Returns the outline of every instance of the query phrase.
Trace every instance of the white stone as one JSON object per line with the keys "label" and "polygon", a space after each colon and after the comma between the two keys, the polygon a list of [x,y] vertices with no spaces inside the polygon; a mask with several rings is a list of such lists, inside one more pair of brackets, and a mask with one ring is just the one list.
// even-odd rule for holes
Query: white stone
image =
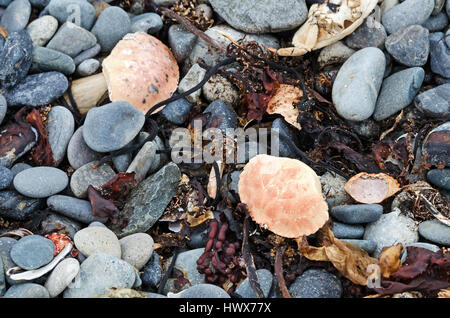
{"label": "white stone", "polygon": [[62,293],[72,282],[74,278],[78,275],[80,268],[79,261],[73,258],[68,258],[61,261],[55,268],[51,273],[46,282],[45,287],[48,291],[51,297],[55,297]]}
{"label": "white stone", "polygon": [[135,233],[137,234],[132,234],[123,238],[119,241],[121,246],[122,252],[122,259],[131,265],[141,270],[149,260],[153,252],[154,242],[151,236],[145,233]]}
{"label": "white stone", "polygon": [[105,227],[94,226],[85,228],[77,232],[74,237],[74,242],[76,247],[84,256],[88,257],[96,253],[105,253],[121,259],[121,247],[119,241],[117,237],[112,231]]}

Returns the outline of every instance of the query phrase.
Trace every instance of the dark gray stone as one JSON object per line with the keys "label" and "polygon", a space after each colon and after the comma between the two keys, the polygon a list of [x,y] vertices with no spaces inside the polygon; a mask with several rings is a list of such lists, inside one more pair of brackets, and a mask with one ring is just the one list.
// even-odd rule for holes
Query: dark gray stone
{"label": "dark gray stone", "polygon": [[47,72],[27,76],[23,81],[12,88],[6,91],[4,95],[7,101],[9,106],[20,106],[25,105],[34,107],[48,105],[63,95],[68,87],[68,81],[64,74],[57,72]]}
{"label": "dark gray stone", "polygon": [[293,298],[340,298],[342,294],[342,287],[341,283],[337,277],[323,269],[310,269],[305,271],[301,276],[297,277],[293,284],[289,287],[289,292]]}
{"label": "dark gray stone", "polygon": [[333,222],[333,226],[332,230],[334,234],[334,236],[340,239],[345,239],[343,238],[352,239],[356,239],[361,238],[364,234],[364,227],[361,225],[351,225],[343,223],[338,222],[334,221],[336,222]]}
{"label": "dark gray stone", "polygon": [[28,72],[32,61],[32,52],[33,48],[31,39],[26,30],[22,30],[17,32],[11,32],[6,39],[3,49],[0,54],[0,84],[2,88],[10,88],[23,80]]}
{"label": "dark gray stone", "polygon": [[233,128],[233,129],[237,128],[237,116],[235,111],[227,105],[224,101],[220,100],[216,100],[208,105],[208,106],[203,113],[210,113],[205,129],[211,128],[211,127],[219,129],[227,135],[227,128]]}
{"label": "dark gray stone", "polygon": [[450,169],[446,168],[448,169],[433,169],[429,171],[428,170],[427,177],[428,181],[434,185],[440,188],[442,188],[450,191]]}
{"label": "dark gray stone", "polygon": [[331,215],[335,218],[342,222],[350,224],[358,224],[372,222],[376,221],[380,218],[383,213],[383,207],[378,204],[355,204],[353,205],[348,205],[336,206],[331,209]]}
{"label": "dark gray stone", "polygon": [[[269,270],[265,269],[260,269],[256,271],[256,272],[260,286],[265,298],[267,298],[271,289],[273,281],[273,275]],[[239,284],[238,288],[236,289],[235,293],[239,295],[243,298],[256,298],[258,297],[255,293],[250,285],[250,281],[247,277],[243,282]]]}
{"label": "dark gray stone", "polygon": [[48,117],[47,132],[50,146],[52,150],[53,155],[56,165],[59,165],[65,156],[68,144],[74,132],[75,122],[72,114],[67,108],[60,106],[53,106],[49,112]]}
{"label": "dark gray stone", "polygon": [[32,6],[35,7],[39,8],[43,8],[47,6],[49,4],[50,0],[29,0]]}
{"label": "dark gray stone", "polygon": [[69,236],[73,240],[75,233],[82,229],[82,225],[81,224],[73,220],[63,216],[56,214],[52,213],[48,213],[48,215],[40,222],[41,228],[43,233],[51,233],[56,232],[65,234]]}
{"label": "dark gray stone", "polygon": [[367,17],[363,24],[356,29],[352,34],[345,38],[345,44],[349,47],[356,50],[361,49],[367,47],[376,47],[380,49],[384,48],[384,43],[387,37],[387,34],[382,24],[375,20],[375,18],[372,14],[371,16]]}
{"label": "dark gray stone", "polygon": [[428,240],[437,244],[446,246],[450,246],[450,227],[444,224],[438,220],[432,220],[428,221],[425,221],[419,224],[419,232],[421,236]]}
{"label": "dark gray stone", "polygon": [[130,31],[131,25],[130,19],[127,14],[124,10],[120,8],[115,6],[111,6],[102,11],[102,12],[95,23],[91,31],[97,38],[99,44],[100,44],[102,52],[107,52],[111,51],[118,42]]}
{"label": "dark gray stone", "polygon": [[0,25],[5,27],[8,32],[14,32],[19,31],[24,29],[28,23],[31,13],[31,6],[28,0],[15,0],[10,3],[1,17]]}
{"label": "dark gray stone", "polygon": [[226,1],[216,0],[210,0],[210,3],[216,13],[218,13],[228,24],[237,29],[250,33],[256,33],[279,32],[293,29],[301,25],[307,18],[309,12],[304,0],[268,0],[255,2],[251,0],[230,0]]}
{"label": "dark gray stone", "polygon": [[47,199],[47,204],[49,208],[72,219],[76,220],[82,223],[87,224],[91,223],[95,221],[103,223],[107,222],[107,218],[102,218],[96,217],[92,215],[92,208],[90,202],[85,200],[82,200],[68,196],[60,195],[53,195]]}
{"label": "dark gray stone", "polygon": [[382,22],[387,32],[390,34],[409,26],[416,24],[421,25],[428,19],[432,12],[434,8],[434,0],[406,0],[400,4],[393,7],[385,12],[382,17]]}
{"label": "dark gray stone", "polygon": [[145,286],[150,288],[154,290],[157,289],[158,286],[162,278],[162,270],[161,266],[159,262],[159,256],[157,253],[153,252],[151,258],[145,266],[141,275],[142,284]]}
{"label": "dark gray stone", "polygon": [[423,25],[423,27],[427,28],[430,32],[434,32],[443,30],[444,28],[448,26],[449,19],[447,15],[443,12],[440,12],[438,15],[434,16],[430,16],[427,20]]}
{"label": "dark gray stone", "polygon": [[15,244],[13,246],[10,253],[11,257],[15,264],[16,264],[23,269],[27,270],[31,270],[39,268],[49,263],[53,260],[54,245],[52,241],[43,237],[39,235],[30,235],[22,238]]}
{"label": "dark gray stone", "polygon": [[89,185],[91,185],[95,188],[98,188],[109,181],[110,179],[116,175],[114,171],[109,164],[105,163],[97,167],[99,161],[94,161],[84,165],[76,170],[71,177],[70,183],[70,187],[75,196],[79,198],[83,198],[87,197],[87,190]]}
{"label": "dark gray stone", "polygon": [[97,39],[95,35],[79,26],[70,22],[65,22],[59,29],[47,45],[47,48],[53,49],[59,51],[68,55],[74,57],[81,53],[81,52],[90,48],[97,44]]}
{"label": "dark gray stone", "polygon": [[174,56],[179,63],[183,61],[188,57],[194,46],[197,38],[194,34],[186,30],[179,24],[175,24],[170,27],[168,33],[168,38],[170,47]]}
{"label": "dark gray stone", "polygon": [[419,67],[414,67],[395,73],[384,80],[378,97],[373,117],[377,121],[383,120],[395,114],[410,104],[413,100],[422,85],[425,74],[424,70]]}
{"label": "dark gray stone", "polygon": [[444,33],[440,32],[430,34],[429,38],[430,42],[430,63],[432,72],[440,75],[446,78],[450,78],[450,48],[446,44],[444,38]]}
{"label": "dark gray stone", "polygon": [[83,137],[88,147],[98,152],[108,152],[120,149],[133,140],[138,134],[145,122],[145,115],[127,102],[114,102],[103,106],[91,108],[87,114],[83,128]]}
{"label": "dark gray stone", "polygon": [[398,62],[407,66],[422,66],[427,63],[430,48],[429,37],[429,31],[425,28],[419,25],[413,25],[400,30],[388,36],[385,43],[386,49],[393,58]]}
{"label": "dark gray stone", "polygon": [[131,33],[142,32],[150,34],[153,34],[161,30],[163,26],[163,23],[161,18],[158,14],[154,13],[146,13],[135,16],[131,20],[131,28],[130,26]]}
{"label": "dark gray stone", "polygon": [[95,44],[94,46],[80,53],[80,54],[73,58],[75,65],[77,66],[86,60],[92,58],[96,56],[100,53],[101,49],[101,47],[99,44]]}
{"label": "dark gray stone", "polygon": [[24,163],[18,163],[11,167],[11,171],[12,171],[14,177],[20,172],[27,169],[32,168],[32,166],[28,164]]}
{"label": "dark gray stone", "polygon": [[82,132],[83,126],[80,126],[75,132],[72,136],[69,142],[67,149],[67,157],[70,164],[75,170],[86,164],[90,162],[95,161],[101,159],[102,154],[94,151],[87,146],[83,138],[83,134]]}
{"label": "dark gray stone", "polygon": [[34,283],[24,283],[11,286],[5,294],[3,298],[51,298],[47,290],[44,286]]}
{"label": "dark gray stone", "polygon": [[7,167],[0,166],[0,190],[2,190],[8,188],[11,184],[14,176],[10,169],[6,168]]}
{"label": "dark gray stone", "polygon": [[360,50],[353,54],[342,66],[337,75],[332,88],[332,96],[333,102],[339,115],[348,120],[357,121],[361,121],[370,117],[374,111],[377,97],[381,86],[385,68],[385,56],[381,50],[373,47],[369,47]]}
{"label": "dark gray stone", "polygon": [[64,190],[68,184],[69,179],[64,171],[53,167],[40,166],[24,170],[16,175],[14,178],[14,187],[19,193],[32,198],[45,198]]}
{"label": "dark gray stone", "polygon": [[170,298],[230,298],[227,292],[223,289],[215,285],[209,284],[198,284],[180,292],[179,294],[174,294],[167,296]]}
{"label": "dark gray stone", "polygon": [[19,193],[15,191],[0,191],[0,216],[14,220],[21,221],[25,220],[29,217],[40,208],[43,200],[25,197]]}
{"label": "dark gray stone", "polygon": [[348,239],[341,239],[341,241],[351,243],[355,245],[356,245],[364,250],[369,254],[371,254],[375,251],[376,247],[376,243],[372,241],[368,240],[364,240]]}
{"label": "dark gray stone", "polygon": [[163,116],[169,121],[175,124],[180,125],[184,123],[188,116],[193,105],[193,104],[188,101],[184,98],[181,98],[177,100],[166,105],[160,113]]}
{"label": "dark gray stone", "polygon": [[[84,0],[51,0],[48,6],[48,12],[58,20],[62,24],[67,21],[72,22],[78,22],[83,29],[90,30],[93,25],[96,18],[96,13],[95,9],[88,1]],[[77,21],[76,14],[78,11],[80,14],[80,21]]]}
{"label": "dark gray stone", "polygon": [[75,65],[71,57],[61,52],[43,47],[38,47],[33,48],[33,54],[31,70],[32,72],[36,72],[57,71],[68,75],[72,74],[75,70]]}
{"label": "dark gray stone", "polygon": [[450,84],[444,84],[427,90],[416,96],[415,101],[415,106],[421,111],[430,117],[439,118],[444,118],[450,116]]}
{"label": "dark gray stone", "polygon": [[287,140],[294,142],[295,138],[291,133],[289,129],[288,125],[285,120],[281,118],[278,118],[273,121],[272,126],[272,132],[270,133],[274,134],[274,129],[278,129],[278,137],[277,135],[279,142],[279,155],[282,157],[293,157],[295,156],[295,152],[291,145],[289,144]]}

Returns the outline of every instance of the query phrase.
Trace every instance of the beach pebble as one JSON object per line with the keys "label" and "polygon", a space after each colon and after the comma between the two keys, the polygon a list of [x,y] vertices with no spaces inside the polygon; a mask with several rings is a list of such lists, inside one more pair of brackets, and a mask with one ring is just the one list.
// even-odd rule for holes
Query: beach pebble
{"label": "beach pebble", "polygon": [[387,37],[385,44],[386,49],[393,58],[398,62],[404,65],[412,67],[417,66],[423,66],[427,62],[430,49],[429,36],[429,31],[425,28],[419,25],[411,25],[411,26],[401,29]]}
{"label": "beach pebble", "polygon": [[94,161],[84,165],[76,170],[71,177],[70,183],[70,187],[75,196],[79,198],[83,198],[87,197],[87,190],[89,185],[91,185],[95,188],[99,188],[106,183],[113,177],[116,175],[116,174],[109,164],[105,163],[96,168],[98,161]]}
{"label": "beach pebble", "polygon": [[163,22],[161,18],[158,14],[154,13],[146,13],[135,16],[131,20],[131,25],[130,27],[131,33],[142,32],[149,34],[153,34],[161,30],[163,26]]}
{"label": "beach pebble", "polygon": [[88,147],[98,152],[108,152],[120,149],[133,140],[138,134],[145,122],[145,115],[127,102],[122,101],[110,103],[99,107],[91,108],[87,114],[83,128],[83,137]]}
{"label": "beach pebble", "polygon": [[42,220],[40,224],[42,229],[43,233],[49,233],[56,232],[61,234],[68,235],[72,240],[75,234],[75,233],[79,231],[82,227],[82,225],[76,221],[75,221],[64,216],[52,213],[48,213]]}
{"label": "beach pebble", "polygon": [[6,114],[7,108],[7,102],[4,96],[0,94],[0,124],[2,123],[4,118]]}
{"label": "beach pebble", "polygon": [[301,276],[297,277],[293,284],[289,288],[289,292],[293,298],[340,298],[342,294],[342,286],[340,280],[334,275],[323,269],[307,269]]}
{"label": "beach pebble", "polygon": [[135,172],[135,179],[138,183],[144,180],[152,165],[155,158],[158,147],[155,141],[150,141],[145,143],[136,155],[132,162],[130,164],[126,171],[127,173]]}
{"label": "beach pebble", "polygon": [[450,169],[446,168],[448,169],[433,169],[428,171],[427,176],[428,181],[434,185],[440,188],[450,191]]}
{"label": "beach pebble", "polygon": [[436,74],[440,75],[446,78],[450,78],[450,48],[446,44],[444,38],[444,33],[440,32],[436,32],[429,35],[430,45],[430,63],[432,72]]}
{"label": "beach pebble", "polygon": [[57,71],[69,76],[71,74],[75,71],[75,65],[71,57],[61,52],[43,47],[37,46],[39,47],[34,47],[33,52],[31,71],[36,73],[40,72],[53,71]]}
{"label": "beach pebble", "polygon": [[332,230],[335,237],[341,239],[345,239],[343,238],[350,239],[357,239],[362,237],[364,233],[364,227],[361,225],[351,225],[343,223],[338,222],[334,221],[336,222],[333,222],[333,226]]}
{"label": "beach pebble", "polygon": [[34,283],[23,283],[11,286],[7,291],[4,296],[4,298],[50,298],[49,293],[46,288],[41,285]]}
{"label": "beach pebble", "polygon": [[69,142],[67,149],[67,157],[70,164],[72,168],[77,169],[86,164],[90,162],[95,161],[101,159],[102,154],[94,151],[88,147],[84,141],[82,130],[84,126],[80,126],[75,132],[72,136]]}
{"label": "beach pebble", "polygon": [[376,221],[380,218],[383,213],[383,207],[378,204],[355,204],[353,205],[346,205],[336,206],[331,209],[331,215],[335,218],[342,222],[350,224],[356,224],[367,223]]}
{"label": "beach pebble", "polygon": [[3,267],[0,266],[1,269],[5,272],[9,270],[11,268],[16,266],[16,265],[13,261],[10,255],[10,252],[12,248],[17,242],[18,241],[13,238],[9,237],[0,237],[0,264],[1,262]]}
{"label": "beach pebble", "polygon": [[122,9],[116,6],[111,6],[102,11],[91,30],[92,33],[96,36],[102,52],[107,52],[111,51],[118,42],[130,31],[131,23],[127,13]]}
{"label": "beach pebble", "polygon": [[5,27],[8,32],[12,32],[19,31],[24,29],[28,23],[31,13],[31,6],[29,0],[13,0],[8,6],[1,17],[0,26]]}
{"label": "beach pebble", "polygon": [[354,32],[345,38],[345,44],[349,47],[356,50],[361,49],[367,47],[376,47],[382,49],[387,36],[385,29],[381,23],[375,20],[374,14],[366,18],[362,25],[357,28]]}
{"label": "beach pebble", "polygon": [[174,56],[176,60],[180,63],[188,57],[196,42],[197,38],[194,34],[186,30],[179,24],[174,24],[169,28],[168,35],[168,39],[170,47]]}
{"label": "beach pebble", "polygon": [[34,47],[41,46],[45,46],[48,42],[53,36],[56,32],[58,28],[58,21],[53,17],[49,15],[45,15],[33,21],[29,24],[26,29],[30,36],[32,43]]}
{"label": "beach pebble", "polygon": [[160,113],[163,116],[170,122],[179,125],[183,124],[187,118],[192,108],[193,104],[188,101],[184,98],[179,99],[174,101],[166,105]]}
{"label": "beach pebble", "polygon": [[18,174],[20,172],[27,169],[32,168],[32,166],[28,164],[20,162],[11,167],[11,170],[14,176]]}
{"label": "beach pebble", "polygon": [[47,199],[47,205],[50,209],[68,217],[75,220],[85,224],[88,224],[96,221],[104,223],[107,221],[107,218],[102,218],[96,217],[92,215],[92,209],[91,205],[89,201],[79,199],[68,196],[62,195],[53,195]]}
{"label": "beach pebble", "polygon": [[75,259],[72,258],[68,258],[61,261],[53,270],[45,283],[45,287],[48,291],[51,298],[55,297],[62,293],[72,282],[74,278],[78,275],[80,268],[79,262]]}
{"label": "beach pebble", "polygon": [[203,95],[208,102],[213,102],[219,99],[224,101],[228,106],[232,107],[239,102],[239,92],[233,84],[226,78],[218,74],[215,74],[206,82],[202,88]]}
{"label": "beach pebble", "polygon": [[92,58],[96,56],[100,53],[101,49],[101,46],[97,43],[92,47],[88,49],[87,49],[80,53],[75,57],[73,59],[76,66],[77,66],[86,60]]}
{"label": "beach pebble", "polygon": [[393,33],[404,28],[414,24],[421,25],[428,19],[432,12],[434,8],[434,0],[406,0],[401,3],[393,7],[385,12],[382,17],[382,23],[389,34]]}
{"label": "beach pebble", "polygon": [[205,129],[212,128],[216,128],[220,130],[226,134],[228,134],[227,129],[230,128],[237,128],[237,116],[236,112],[223,101],[219,99],[209,104],[207,108],[202,112],[205,114],[210,113]]}
{"label": "beach pebble", "polygon": [[11,170],[5,167],[1,166],[0,167],[0,190],[2,190],[8,188],[11,184],[13,180],[14,176]]}
{"label": "beach pebble", "polygon": [[440,85],[433,88],[425,91],[416,96],[414,103],[417,108],[426,115],[430,117],[438,118],[442,118],[449,117],[450,113],[450,83],[446,84]]}
{"label": "beach pebble", "polygon": [[59,51],[73,57],[77,56],[81,52],[88,49],[93,47],[97,42],[96,36],[90,32],[75,24],[70,22],[65,22],[58,30],[51,40],[48,43],[46,47],[52,49]]}
{"label": "beach pebble", "polygon": [[212,284],[198,284],[180,292],[181,293],[175,294],[168,294],[168,298],[231,298],[228,294],[224,289]]}
{"label": "beach pebble", "polygon": [[347,239],[346,239],[341,239],[341,241],[350,243],[355,245],[366,251],[368,254],[372,254],[375,251],[376,247],[376,243],[372,241],[368,240]]}
{"label": "beach pebble", "polygon": [[136,279],[136,270],[126,262],[116,257],[103,253],[97,253],[87,258],[81,265],[79,273],[75,279],[76,284],[69,285],[64,292],[64,298],[88,298],[102,295],[108,293],[111,289],[126,288],[132,288]]}
{"label": "beach pebble", "polygon": [[330,210],[334,207],[345,204],[351,201],[351,197],[347,193],[344,188],[346,183],[346,179],[339,175],[328,172],[320,176],[320,180],[322,187],[322,192],[327,202]]}
{"label": "beach pebble", "polygon": [[[180,82],[178,88],[178,93],[182,94],[200,83],[203,79],[206,73],[206,70],[202,68],[196,63],[190,68],[188,72]],[[201,94],[202,90],[198,88],[198,90],[185,97],[190,103],[196,103],[197,98],[199,98]]]}
{"label": "beach pebble", "polygon": [[87,59],[80,63],[77,67],[77,74],[84,77],[92,75],[98,70],[100,66],[100,62],[98,60],[90,58],[91,59]]}
{"label": "beach pebble", "polygon": [[84,256],[88,257],[96,253],[104,253],[121,259],[121,245],[117,237],[112,231],[105,227],[86,227],[75,234],[74,240],[75,246]]}
{"label": "beach pebble", "polygon": [[448,26],[449,19],[447,15],[443,12],[440,12],[438,15],[434,16],[430,16],[423,24],[423,26],[431,32],[441,31],[442,30],[446,27]]}
{"label": "beach pebble", "polygon": [[410,104],[421,87],[425,74],[424,70],[418,66],[400,71],[384,79],[377,101],[373,117],[377,121],[383,120],[395,114]]}
{"label": "beach pebble", "polygon": [[14,188],[23,195],[33,198],[44,198],[60,192],[65,189],[68,184],[68,178],[65,172],[59,169],[52,167],[40,166],[24,170],[14,177]]}
{"label": "beach pebble", "polygon": [[[81,24],[79,26],[89,31],[92,27],[96,18],[96,11],[94,7],[88,1],[84,0],[51,0],[48,6],[48,10],[49,14],[56,18],[61,24],[68,22],[77,22]],[[76,13],[79,13],[79,17],[75,17]],[[81,19],[78,22],[77,19]]]}
{"label": "beach pebble", "polygon": [[325,47],[321,50],[319,55],[318,60],[319,65],[323,68],[326,66],[336,64],[341,64],[345,62],[355,51],[347,46],[341,41],[337,41],[337,42]]}
{"label": "beach pebble", "polygon": [[147,287],[154,289],[156,289],[160,282],[162,278],[162,269],[159,261],[160,259],[159,255],[155,252],[153,252],[151,257],[150,259],[143,269],[142,272],[141,276],[142,284]]}
{"label": "beach pebble", "polygon": [[138,269],[140,271],[149,260],[153,252],[154,242],[151,236],[145,233],[137,233],[122,238],[119,240],[122,252],[122,259]]}
{"label": "beach pebble", "polygon": [[42,200],[33,198],[25,197],[19,193],[15,191],[0,191],[0,217],[3,217],[19,221],[23,221],[30,217],[31,215],[39,209],[42,203]]}
{"label": "beach pebble", "polygon": [[432,220],[428,221],[425,221],[419,224],[419,232],[421,236],[430,241],[434,243],[446,246],[450,246],[450,227],[444,224],[438,220]]}
{"label": "beach pebble", "polygon": [[27,270],[31,270],[39,268],[48,264],[53,260],[54,246],[52,241],[43,237],[39,235],[30,235],[22,238],[15,244],[13,246],[10,253],[11,257],[15,264],[23,269]]}
{"label": "beach pebble", "polygon": [[[273,281],[273,275],[269,270],[265,269],[260,269],[256,271],[256,272],[261,289],[265,298],[267,298],[271,289]],[[237,294],[243,298],[256,298],[258,297],[253,290],[250,285],[250,281],[249,281],[248,277],[241,283],[240,283],[235,292]]]}
{"label": "beach pebble", "polygon": [[75,122],[72,114],[67,108],[60,106],[53,106],[48,115],[47,133],[50,145],[56,165],[59,165],[65,156],[68,144],[74,132]]}
{"label": "beach pebble", "polygon": [[337,111],[339,115],[348,120],[357,121],[365,120],[371,116],[375,108],[376,101],[381,85],[385,68],[385,57],[383,53],[380,49],[369,47],[360,50],[353,54],[342,66],[338,73],[333,85],[332,92],[332,99]]}

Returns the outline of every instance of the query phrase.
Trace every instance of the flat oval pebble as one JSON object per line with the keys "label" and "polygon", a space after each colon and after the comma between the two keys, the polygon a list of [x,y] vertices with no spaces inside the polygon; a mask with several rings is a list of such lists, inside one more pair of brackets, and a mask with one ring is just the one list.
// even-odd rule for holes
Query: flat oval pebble
{"label": "flat oval pebble", "polygon": [[79,198],[83,198],[87,197],[87,190],[90,184],[95,188],[99,188],[106,183],[113,177],[116,175],[113,169],[106,163],[96,168],[98,161],[94,161],[84,165],[76,170],[71,177],[70,183],[70,187],[75,196]]}
{"label": "flat oval pebble", "polygon": [[340,239],[344,238],[353,239],[361,238],[363,236],[364,232],[364,227],[361,225],[351,225],[343,223],[337,222],[333,222],[333,226],[332,230],[335,237]]}
{"label": "flat oval pebble", "polygon": [[74,132],[75,122],[72,114],[67,108],[60,106],[53,106],[50,111],[48,115],[47,133],[51,149],[52,149],[53,157],[57,165],[62,161],[65,156],[68,144]]}
{"label": "flat oval pebble", "polygon": [[292,283],[289,288],[289,292],[293,298],[340,298],[342,294],[342,286],[340,280],[334,275],[323,269],[308,269]]}
{"label": "flat oval pebble", "polygon": [[102,52],[110,52],[119,41],[130,31],[131,23],[127,13],[121,8],[115,6],[111,6],[102,11],[91,30],[91,31],[97,38],[99,44],[100,44]]}
{"label": "flat oval pebble", "polygon": [[7,167],[0,166],[0,190],[2,190],[8,188],[11,184],[14,176],[10,169],[6,168]]}
{"label": "flat oval pebble", "polygon": [[101,50],[101,46],[97,43],[92,47],[88,49],[85,50],[75,57],[74,58],[74,62],[77,66],[86,60],[94,57],[99,54]]}
{"label": "flat oval pebble", "polygon": [[230,298],[227,292],[223,289],[215,285],[209,284],[198,284],[187,289],[177,294],[171,294],[167,296],[170,298]]}
{"label": "flat oval pebble", "polygon": [[100,160],[104,156],[100,153],[94,151],[88,147],[84,141],[82,130],[84,126],[80,126],[75,132],[72,136],[69,142],[67,149],[67,157],[70,164],[72,168],[77,169],[84,165],[93,161]]}
{"label": "flat oval pebble", "polygon": [[49,104],[64,94],[68,87],[68,81],[64,74],[57,72],[47,72],[27,76],[23,81],[16,85],[11,89],[7,90],[4,96],[7,100],[9,106],[17,106],[26,105],[35,107]]}
{"label": "flat oval pebble", "polygon": [[104,223],[107,221],[107,218],[102,218],[96,217],[92,215],[92,209],[91,205],[89,201],[79,199],[68,196],[60,195],[53,195],[47,199],[47,206],[54,211],[55,211],[68,217],[83,223],[88,224],[96,221]]}
{"label": "flat oval pebble", "polygon": [[136,270],[128,263],[116,257],[103,253],[97,253],[87,258],[81,265],[80,271],[75,280],[78,283],[69,285],[64,292],[64,298],[88,298],[102,295],[108,293],[111,289],[126,288],[132,288],[136,278]]}
{"label": "flat oval pebble", "polygon": [[195,44],[197,37],[193,34],[186,30],[179,24],[175,24],[170,27],[168,33],[168,39],[170,47],[175,58],[179,63],[185,60],[189,55]]}
{"label": "flat oval pebble", "polygon": [[122,259],[138,269],[138,270],[142,269],[149,260],[152,255],[154,246],[154,242],[151,236],[145,233],[137,233],[125,237],[119,240],[120,244],[122,253]]}
{"label": "flat oval pebble", "polygon": [[0,25],[5,27],[8,32],[12,32],[19,31],[24,29],[28,23],[31,13],[31,6],[28,0],[15,0],[10,3],[1,17]]}
{"label": "flat oval pebble", "polygon": [[419,25],[423,24],[427,20],[431,14],[434,8],[434,0],[406,0],[401,3],[393,7],[385,12],[382,17],[382,23],[389,34],[393,33],[404,28],[414,24]]}
{"label": "flat oval pebble", "polygon": [[[269,270],[265,269],[260,269],[256,271],[256,272],[261,289],[265,298],[267,298],[271,289],[273,281],[273,275]],[[253,290],[250,285],[250,281],[249,281],[248,276],[245,280],[240,283],[235,292],[235,293],[239,295],[243,298],[256,298],[258,297]]]}
{"label": "flat oval pebble", "polygon": [[414,103],[416,107],[426,115],[430,117],[440,118],[445,117],[449,117],[450,113],[450,83],[446,83],[435,87],[431,89],[425,91],[416,96]]}
{"label": "flat oval pebble", "polygon": [[77,68],[77,74],[81,76],[87,76],[92,75],[97,71],[100,66],[100,62],[98,60],[94,59],[90,58],[92,59],[87,59],[80,63]]}
{"label": "flat oval pebble", "polygon": [[76,247],[84,256],[88,257],[96,253],[105,253],[121,259],[121,246],[119,241],[115,234],[112,231],[105,227],[87,227],[75,233],[74,242]]}
{"label": "flat oval pebble", "polygon": [[66,22],[60,27],[56,33],[48,43],[46,47],[52,49],[59,51],[68,55],[72,57],[76,56],[83,51],[93,47],[97,44],[97,40],[94,34],[79,26],[75,24],[70,22]]}
{"label": "flat oval pebble", "polygon": [[433,220],[429,221],[425,221],[419,224],[419,231],[420,235],[428,240],[438,244],[446,246],[450,246],[450,227],[444,224],[438,220]]}
{"label": "flat oval pebble", "polygon": [[450,191],[450,169],[448,168],[446,169],[433,169],[429,171],[428,170],[427,177],[428,181],[434,185],[438,186],[437,187],[445,189]]}
{"label": "flat oval pebble", "polygon": [[45,283],[45,287],[48,291],[51,298],[55,297],[62,293],[66,288],[78,274],[80,269],[80,264],[76,259],[68,258],[61,261],[53,270]]}
{"label": "flat oval pebble", "polygon": [[33,50],[33,56],[31,70],[33,72],[38,72],[55,71],[60,72],[67,75],[74,73],[75,69],[75,65],[71,57],[61,52],[47,48],[43,47],[35,47]]}
{"label": "flat oval pebble", "polygon": [[23,269],[27,270],[31,270],[39,268],[48,264],[53,260],[54,246],[52,241],[43,237],[39,235],[30,235],[22,238],[13,246],[10,253],[11,257],[15,264]]}
{"label": "flat oval pebble", "polygon": [[16,175],[14,179],[14,187],[19,193],[32,198],[45,198],[64,190],[68,184],[68,178],[65,172],[57,168],[41,166],[40,167],[36,167],[25,170]]}
{"label": "flat oval pebble", "polygon": [[332,88],[332,96],[333,102],[339,115],[348,120],[357,121],[361,121],[370,117],[374,111],[377,98],[382,82],[386,63],[384,53],[377,48],[369,47],[360,50],[353,54],[341,67],[337,75]]}
{"label": "flat oval pebble", "polygon": [[331,209],[331,215],[335,218],[342,222],[350,224],[354,224],[367,223],[376,221],[380,218],[383,213],[383,207],[378,204],[356,204],[354,205],[346,205],[336,206]]}
{"label": "flat oval pebble", "polygon": [[127,102],[114,102],[103,106],[90,109],[86,117],[83,128],[83,136],[88,147],[98,152],[108,152],[120,149],[122,148],[134,139],[144,125],[145,119],[145,115]]}
{"label": "flat oval pebble", "polygon": [[46,288],[41,285],[34,283],[21,283],[23,284],[12,285],[7,291],[4,296],[4,298],[49,298],[49,294]]}
{"label": "flat oval pebble", "polygon": [[49,15],[45,15],[37,19],[36,19],[29,24],[26,29],[30,36],[33,44],[33,46],[45,46],[48,42],[53,36],[56,32],[58,28],[58,21],[53,17]]}
{"label": "flat oval pebble", "polygon": [[0,191],[0,216],[14,220],[21,221],[26,219],[39,209],[42,203],[42,200],[33,198],[25,197],[19,193],[15,191]]}
{"label": "flat oval pebble", "polygon": [[89,31],[92,27],[96,18],[96,11],[94,7],[88,1],[84,0],[51,0],[48,6],[48,10],[49,14],[55,17],[60,23],[64,23],[67,21],[72,21],[73,17],[74,11],[79,10],[80,16],[80,26]]}

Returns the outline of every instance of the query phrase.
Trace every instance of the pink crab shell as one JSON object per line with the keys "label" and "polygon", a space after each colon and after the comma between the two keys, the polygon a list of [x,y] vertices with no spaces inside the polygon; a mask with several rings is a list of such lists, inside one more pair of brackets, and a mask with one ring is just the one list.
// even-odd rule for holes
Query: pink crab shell
{"label": "pink crab shell", "polygon": [[282,158],[263,154],[253,157],[246,165],[240,176],[238,187],[241,202],[246,204],[253,220],[257,223],[278,235],[289,238],[295,238],[305,235],[313,234],[325,224],[329,217],[328,212],[328,206],[322,194],[320,179],[309,166],[298,160],[287,158]]}
{"label": "pink crab shell", "polygon": [[[152,106],[170,97],[177,88],[179,77],[179,70],[178,65],[169,48],[156,38],[145,33],[139,32],[140,33],[127,34],[114,48],[111,53],[102,63],[103,71],[108,87],[109,95],[111,101],[127,101],[134,107],[146,114]],[[156,112],[160,111],[162,107],[155,111]]]}

